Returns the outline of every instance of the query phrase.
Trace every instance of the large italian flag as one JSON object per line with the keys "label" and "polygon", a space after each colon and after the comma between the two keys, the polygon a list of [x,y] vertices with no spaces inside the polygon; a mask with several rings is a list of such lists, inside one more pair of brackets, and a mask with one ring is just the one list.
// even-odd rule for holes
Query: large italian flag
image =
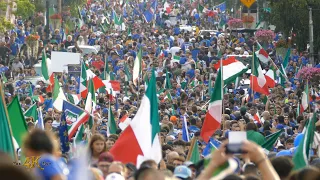
{"label": "large italian flag", "polygon": [[[223,76],[224,84],[228,84],[232,82],[240,75],[244,73],[248,70],[247,66],[246,66],[241,62],[235,59],[237,58],[234,57],[229,57],[228,59],[222,60],[223,71]],[[221,60],[219,60],[214,66],[217,70],[220,68]]]}
{"label": "large italian flag", "polygon": [[308,108],[309,102],[309,90],[308,83],[306,83],[304,92],[302,93],[301,108],[302,108],[301,111],[303,112]]}
{"label": "large italian flag", "polygon": [[80,90],[81,96],[84,100],[86,97],[88,92],[87,85],[89,80],[92,79],[94,85],[95,91],[100,88],[104,86],[106,86],[105,85],[101,79],[88,68],[86,64],[82,61],[81,68],[80,86]]}
{"label": "large italian flag", "polygon": [[222,97],[223,93],[222,89],[221,70],[219,70],[218,73],[215,84],[213,92],[211,95],[209,106],[206,115],[201,131],[201,137],[205,140],[203,141],[208,142],[210,138],[216,130],[220,127],[222,115]]}
{"label": "large italian flag", "polygon": [[252,69],[252,73],[250,79],[250,85],[253,91],[258,92],[262,94],[268,95],[270,94],[268,89],[268,85],[264,74],[261,67],[260,63],[255,53],[254,52],[254,57]]}
{"label": "large italian flag", "polygon": [[120,161],[124,163],[128,163],[130,162],[136,164],[138,167],[143,160],[150,159],[155,160],[158,164],[162,157],[161,145],[160,144],[158,134],[160,130],[159,121],[158,107],[156,91],[156,80],[155,75],[153,69],[152,74],[146,93],[142,99],[140,107],[137,112],[137,113],[130,123],[130,124],[123,132],[112,148],[111,147],[110,153],[113,154],[115,161]]}

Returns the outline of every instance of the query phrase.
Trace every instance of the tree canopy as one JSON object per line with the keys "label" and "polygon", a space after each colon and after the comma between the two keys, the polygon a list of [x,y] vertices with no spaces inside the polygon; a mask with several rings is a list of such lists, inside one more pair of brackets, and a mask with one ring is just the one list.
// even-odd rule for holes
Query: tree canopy
{"label": "tree canopy", "polygon": [[309,42],[309,7],[311,6],[314,10],[313,9],[314,40],[314,44],[315,52],[319,51],[320,45],[319,47],[320,39],[320,34],[315,32],[319,32],[320,28],[320,0],[271,0],[270,7],[271,5],[271,13],[269,13],[269,18],[270,24],[276,25],[276,31],[281,31],[284,35],[289,36],[295,34],[293,40],[297,45],[298,50],[306,50],[307,43]]}

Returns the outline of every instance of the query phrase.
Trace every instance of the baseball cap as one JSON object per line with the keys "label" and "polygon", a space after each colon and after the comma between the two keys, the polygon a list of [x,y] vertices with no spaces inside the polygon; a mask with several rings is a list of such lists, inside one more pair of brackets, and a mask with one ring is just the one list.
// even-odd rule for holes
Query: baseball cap
{"label": "baseball cap", "polygon": [[116,173],[112,173],[108,175],[105,180],[125,180],[125,178],[121,175]]}
{"label": "baseball cap", "polygon": [[184,165],[180,165],[182,166],[177,166],[174,171],[174,176],[177,177],[182,178],[186,178],[191,177],[192,173],[190,169],[186,166]]}
{"label": "baseball cap", "polygon": [[110,162],[110,163],[114,161],[113,155],[111,153],[105,152],[99,155],[98,163],[99,162]]}

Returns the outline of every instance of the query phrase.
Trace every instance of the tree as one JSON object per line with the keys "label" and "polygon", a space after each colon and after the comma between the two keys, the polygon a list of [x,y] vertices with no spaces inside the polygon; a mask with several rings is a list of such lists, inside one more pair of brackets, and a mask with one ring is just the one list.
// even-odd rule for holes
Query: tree
{"label": "tree", "polygon": [[[308,8],[310,4],[313,9],[320,9],[320,0],[271,0],[271,13],[267,14],[269,15],[268,19],[270,24],[276,25],[276,31],[281,31],[286,37],[290,36],[294,33],[296,35],[293,40],[297,45],[297,48],[301,51],[306,50],[307,43],[309,42],[309,12]],[[314,44],[315,52],[319,51],[320,45],[319,47],[320,39],[320,34],[314,32],[319,32],[320,28],[320,24],[317,22],[320,22],[320,10],[313,10],[314,34]]]}
{"label": "tree", "polygon": [[3,33],[7,31],[8,30],[13,29],[14,25],[9,21],[4,18],[5,17],[0,17],[0,33]]}
{"label": "tree", "polygon": [[16,16],[20,16],[24,19],[29,17],[33,15],[35,11],[35,5],[30,2],[29,0],[18,0],[16,1],[17,5],[17,11],[15,13]]}

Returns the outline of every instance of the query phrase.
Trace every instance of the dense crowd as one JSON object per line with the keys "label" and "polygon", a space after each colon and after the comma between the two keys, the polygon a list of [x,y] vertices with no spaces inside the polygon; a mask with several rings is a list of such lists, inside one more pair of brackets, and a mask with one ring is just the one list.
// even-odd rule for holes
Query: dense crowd
{"label": "dense crowd", "polygon": [[[21,167],[11,165],[12,159],[5,153],[0,153],[0,179],[104,179],[108,180],[135,179],[244,179],[248,180],[261,179],[302,179],[311,180],[320,178],[320,139],[318,105],[319,83],[308,88],[309,93],[308,109],[301,110],[301,99],[307,83],[296,77],[299,70],[309,64],[308,52],[298,52],[293,43],[288,65],[285,69],[286,81],[280,82],[279,72],[275,78],[276,85],[268,90],[270,94],[254,92],[250,84],[250,76],[253,69],[251,56],[259,45],[251,32],[230,30],[227,25],[220,26],[220,21],[227,21],[231,16],[217,8],[210,10],[205,1],[201,2],[207,9],[208,13],[199,12],[198,5],[185,1],[162,4],[156,1],[148,2],[144,5],[131,1],[121,4],[115,1],[105,1],[93,0],[79,9],[80,18],[74,18],[75,28],[66,32],[59,29],[52,30],[47,37],[44,22],[35,25],[32,18],[26,19],[17,17],[14,29],[5,33],[1,43],[0,52],[1,56],[0,70],[6,104],[8,105],[17,97],[23,112],[28,131],[16,152],[16,159],[22,163]],[[91,114],[92,122],[88,121],[83,124],[83,131],[78,140],[78,133],[67,142],[69,149],[67,153],[62,150],[60,131],[65,114],[54,107],[55,95],[49,81],[42,78],[41,71],[37,70],[36,64],[41,64],[42,57],[50,58],[53,51],[76,53],[81,53],[81,63],[85,64],[86,68],[102,80],[111,80],[120,83],[120,91],[112,92],[104,86],[93,92],[97,102]],[[134,162],[122,162],[110,151],[128,127],[121,127],[122,119],[133,119],[143,104],[143,98],[155,75],[160,129],[158,134],[162,150],[162,158],[160,162],[150,159],[138,164]],[[223,86],[223,108],[219,126],[207,142],[201,135],[202,128],[207,115],[219,72],[220,59],[229,59],[232,55],[249,70],[239,75],[236,80]],[[65,73],[55,73],[55,78],[63,90],[66,100],[82,109],[86,109],[86,98],[81,97],[81,86],[83,82],[80,71]],[[278,32],[274,40],[263,45],[271,60],[265,64],[261,63],[264,73],[273,68],[279,71],[285,58],[277,55],[276,42],[280,40],[291,41]],[[231,154],[226,151],[231,131],[246,132],[246,140],[240,144],[243,153]],[[297,167],[296,155],[306,141],[307,130],[314,121],[311,138],[307,145],[310,152],[306,157],[307,164]],[[31,173],[25,172],[24,157],[41,157]],[[26,38],[32,35],[39,36],[36,54],[28,49]],[[141,56],[140,72],[137,80],[133,78],[136,59]],[[155,9],[155,19],[147,23],[147,14],[143,13],[146,8]],[[28,116],[27,111],[35,104],[38,109],[39,116]],[[118,27],[113,19],[118,14],[125,21]],[[116,123],[116,129],[111,133],[110,127],[111,113]],[[88,52],[89,46],[97,48],[97,52]],[[128,147],[126,154],[130,154],[132,149]],[[40,123],[40,116],[43,121],[43,128]],[[190,26],[191,30],[181,28]],[[211,16],[210,11],[216,15]]]}

